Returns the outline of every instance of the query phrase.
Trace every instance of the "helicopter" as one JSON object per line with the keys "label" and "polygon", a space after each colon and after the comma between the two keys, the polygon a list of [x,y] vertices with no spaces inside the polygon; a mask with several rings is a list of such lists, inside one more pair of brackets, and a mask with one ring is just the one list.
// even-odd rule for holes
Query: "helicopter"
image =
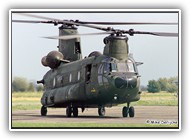
{"label": "helicopter", "polygon": [[[178,23],[165,23],[143,22],[136,23],[132,22],[89,22],[77,20],[64,20],[23,13],[18,13],[25,16],[43,19],[46,21],[22,20],[12,20],[12,22],[27,23],[39,23],[59,25],[59,36],[44,37],[50,39],[55,39],[59,40],[58,51],[52,51],[42,58],[41,61],[42,65],[51,69],[43,76],[42,80],[37,81],[38,84],[43,84],[44,90],[41,100],[42,107],[41,108],[41,116],[47,116],[47,108],[66,108],[66,117],[78,117],[79,112],[78,109],[81,108],[82,112],[87,108],[98,108],[98,113],[100,117],[105,116],[105,107],[110,107],[125,103],[128,105],[123,107],[122,112],[123,117],[135,117],[135,110],[131,103],[140,100],[140,96],[141,92],[140,87],[140,75],[138,71],[138,66],[144,64],[141,62],[136,62],[129,50],[128,41],[128,36],[126,35],[132,36],[136,34],[145,34],[157,36],[172,37],[178,37],[178,33],[154,32],[136,31],[133,29],[125,30],[117,29],[110,27],[102,27],[98,25],[112,25],[149,24],[174,25]],[[87,56],[89,57],[82,58],[80,36],[102,35],[103,34],[108,35],[103,41],[105,45],[103,53],[96,51],[94,51]],[[77,30],[79,26],[101,30],[102,32],[97,33],[79,34]]]}

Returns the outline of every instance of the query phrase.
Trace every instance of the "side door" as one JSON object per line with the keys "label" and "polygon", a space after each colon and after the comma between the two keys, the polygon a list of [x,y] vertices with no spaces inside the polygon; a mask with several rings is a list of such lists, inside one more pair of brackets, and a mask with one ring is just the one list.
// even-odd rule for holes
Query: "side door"
{"label": "side door", "polygon": [[92,98],[97,96],[97,91],[98,93],[97,88],[97,79],[96,81],[97,77],[96,66],[92,64],[87,64],[85,68],[85,86],[87,98]]}

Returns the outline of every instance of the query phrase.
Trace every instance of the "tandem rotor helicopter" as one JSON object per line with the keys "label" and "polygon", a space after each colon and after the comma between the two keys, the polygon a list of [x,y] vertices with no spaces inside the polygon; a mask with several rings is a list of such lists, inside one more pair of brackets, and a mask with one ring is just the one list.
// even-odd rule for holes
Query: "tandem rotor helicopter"
{"label": "tandem rotor helicopter", "polygon": [[[42,58],[41,61],[42,65],[46,67],[50,67],[50,70],[43,76],[42,80],[37,81],[38,84],[43,84],[44,88],[43,96],[41,98],[41,116],[47,116],[47,108],[66,108],[66,117],[78,117],[79,112],[78,109],[81,108],[82,112],[87,108],[98,108],[98,112],[99,116],[105,116],[105,107],[111,107],[120,104],[126,103],[121,112],[123,117],[135,117],[135,108],[129,104],[132,102],[139,101],[141,92],[140,87],[140,76],[137,67],[144,63],[140,62],[136,62],[133,57],[129,52],[128,39],[127,35],[132,36],[136,34],[170,37],[178,37],[178,33],[158,32],[135,31],[134,29],[125,30],[117,29],[110,27],[102,27],[101,25],[154,25],[178,25],[178,23],[136,22],[91,22],[76,20],[63,20],[25,13],[16,13],[18,14],[43,20],[44,21],[34,20],[12,20],[12,22],[25,23],[38,23],[59,25],[59,36],[46,37],[46,38],[59,40],[58,51],[52,51]],[[105,45],[103,52],[94,51],[87,56],[89,57],[82,58],[80,36],[92,36],[101,35],[103,34],[107,35],[103,41]],[[81,27],[79,26],[95,29],[102,31],[97,33],[79,34],[77,29]]]}

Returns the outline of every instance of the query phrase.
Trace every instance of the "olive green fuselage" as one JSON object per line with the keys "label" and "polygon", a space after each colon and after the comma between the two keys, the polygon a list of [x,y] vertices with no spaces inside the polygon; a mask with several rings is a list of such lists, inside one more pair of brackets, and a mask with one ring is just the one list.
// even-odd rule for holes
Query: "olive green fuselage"
{"label": "olive green fuselage", "polygon": [[101,55],[96,57],[94,56],[86,58],[81,60],[75,61],[68,63],[61,63],[59,67],[50,70],[45,74],[43,78],[44,82],[44,93],[41,99],[42,105],[48,107],[64,107],[71,106],[87,108],[90,107],[107,106],[111,106],[124,103],[129,103],[140,99],[139,89],[140,85],[140,80],[137,69],[135,63],[134,59],[129,57],[129,59],[125,61],[121,61],[112,57],[110,57],[103,55]]}

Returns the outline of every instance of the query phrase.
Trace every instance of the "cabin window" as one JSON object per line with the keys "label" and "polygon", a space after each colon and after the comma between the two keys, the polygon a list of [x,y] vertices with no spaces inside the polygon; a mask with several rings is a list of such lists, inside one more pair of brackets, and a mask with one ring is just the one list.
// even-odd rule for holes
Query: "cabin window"
{"label": "cabin window", "polygon": [[89,83],[90,82],[91,72],[92,65],[90,64],[89,63],[86,67],[86,82]]}
{"label": "cabin window", "polygon": [[75,42],[75,54],[81,54],[81,51],[80,42]]}
{"label": "cabin window", "polygon": [[58,76],[57,77],[57,83],[59,84],[63,84],[64,77],[60,75]]}
{"label": "cabin window", "polygon": [[56,83],[56,78],[54,78],[53,81],[53,89],[55,87]]}
{"label": "cabin window", "polygon": [[72,80],[72,74],[70,74],[69,77],[69,82],[73,81]]}
{"label": "cabin window", "polygon": [[78,71],[78,82],[80,79],[80,71]]}

